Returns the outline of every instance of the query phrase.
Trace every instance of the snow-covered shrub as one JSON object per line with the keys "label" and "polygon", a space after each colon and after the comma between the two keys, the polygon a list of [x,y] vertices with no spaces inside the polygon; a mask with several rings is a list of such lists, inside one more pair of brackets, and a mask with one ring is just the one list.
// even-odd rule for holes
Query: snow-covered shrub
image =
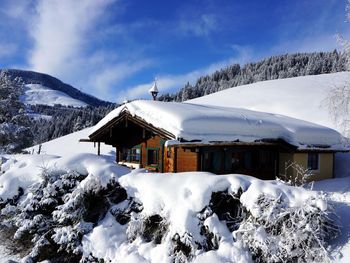
{"label": "snow-covered shrub", "polygon": [[132,242],[139,236],[145,243],[152,242],[155,244],[161,244],[162,240],[168,229],[168,224],[164,218],[157,214],[149,216],[144,216],[140,215],[136,217],[134,215],[131,219],[128,224],[127,233],[126,233],[129,241]]}
{"label": "snow-covered shrub", "polygon": [[141,212],[143,208],[141,203],[137,202],[134,198],[130,198],[119,204],[114,206],[110,209],[110,213],[114,216],[117,222],[122,225],[128,224],[131,218],[132,214],[133,213],[139,213]]}
{"label": "snow-covered shrub", "polygon": [[328,252],[325,248],[329,239],[336,237],[339,232],[339,228],[335,222],[331,211],[321,196],[317,197],[311,197],[301,204],[294,207],[289,206],[282,198],[274,198],[268,195],[260,195],[255,203],[254,212],[250,213],[249,217],[241,223],[239,229],[234,232],[236,239],[248,247],[253,256],[254,262],[329,262]]}
{"label": "snow-covered shrub", "polygon": [[68,172],[56,170],[51,170],[44,167],[42,171],[42,179],[41,183],[32,185],[22,199],[18,200],[7,201],[6,205],[1,209],[2,223],[16,230],[13,237],[18,240],[30,240],[33,246],[26,260],[35,262],[49,259],[53,262],[79,262],[82,257],[81,241],[84,235],[90,232],[100,219],[104,217],[111,205],[124,201],[127,197],[126,191],[121,187],[117,181],[112,180],[104,187],[92,180],[89,176],[72,171]]}
{"label": "snow-covered shrub", "polygon": [[194,243],[193,237],[191,233],[187,232],[185,232],[181,237],[179,234],[175,234],[171,239],[172,243],[172,249],[170,252],[171,257],[174,263],[182,263],[189,262],[194,258],[196,247]]}
{"label": "snow-covered shrub", "polygon": [[228,190],[220,192],[213,192],[211,196],[211,201],[210,199],[209,207],[218,217],[220,221],[224,221],[231,232],[235,230],[239,227],[240,222],[244,219],[246,212],[239,199],[242,194],[243,190],[241,188],[235,193],[229,193]]}

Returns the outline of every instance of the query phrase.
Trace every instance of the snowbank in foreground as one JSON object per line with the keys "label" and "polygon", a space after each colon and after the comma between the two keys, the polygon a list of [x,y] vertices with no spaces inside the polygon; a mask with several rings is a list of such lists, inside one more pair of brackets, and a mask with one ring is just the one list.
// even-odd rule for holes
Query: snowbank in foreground
{"label": "snowbank in foreground", "polygon": [[[290,207],[299,207],[304,205],[306,200],[318,195],[300,188],[290,187],[275,181],[269,182],[242,175],[215,175],[208,173],[195,172],[191,173],[165,174],[152,174],[146,173],[142,170],[136,170],[120,178],[119,182],[128,192],[132,196],[142,204],[143,209],[140,217],[147,218],[158,214],[167,221],[168,231],[160,244],[145,241],[138,237],[130,243],[130,233],[134,231],[132,226],[134,222],[136,229],[138,223],[132,219],[128,226],[117,223],[112,215],[108,214],[101,224],[83,238],[83,247],[86,254],[92,253],[95,257],[116,262],[171,262],[173,259],[171,254],[174,236],[178,235],[182,242],[187,243],[189,247],[205,243],[205,237],[202,232],[201,225],[215,236],[220,237],[217,249],[206,251],[194,251],[194,262],[252,262],[251,255],[241,242],[234,242],[233,235],[226,226],[225,221],[221,221],[215,213],[203,220],[200,216],[209,206],[212,201],[212,194],[216,192],[226,192],[230,195],[234,195],[241,191],[240,201],[254,216],[260,216],[261,210],[256,205],[258,198],[263,194],[267,195],[274,199],[279,199]],[[315,206],[324,206],[321,200]]]}
{"label": "snowbank in foreground", "polygon": [[45,171],[75,171],[81,174],[86,175],[90,178],[97,178],[101,185],[106,185],[111,180],[130,171],[128,168],[116,165],[106,157],[101,158],[93,154],[81,154],[74,157],[60,157],[49,155],[6,155],[3,157],[5,161],[1,168],[2,174],[0,176],[0,199],[4,200],[12,198],[19,193],[19,188],[22,188],[25,192],[31,185],[39,183],[43,180],[41,174]]}
{"label": "snowbank in foreground", "polygon": [[[44,207],[53,203],[57,191],[62,194],[61,205],[51,208],[50,221],[54,228],[52,238],[65,250],[69,248],[92,262],[98,259],[114,262],[172,262],[178,260],[197,262],[252,262],[253,253],[247,240],[254,240],[251,244],[264,245],[266,241],[277,242],[281,237],[272,237],[257,219],[267,217],[271,223],[282,215],[303,214],[309,215],[325,213],[328,206],[320,191],[311,191],[286,185],[277,181],[264,181],[244,175],[215,175],[203,172],[196,172],[172,174],[162,174],[148,173],[143,169],[132,171],[117,165],[107,157],[90,154],[82,154],[72,157],[63,157],[40,155],[19,155],[7,156],[1,168],[4,173],[0,177],[0,199],[5,207],[0,213],[10,215],[16,211],[21,215],[28,209],[27,215],[35,214],[34,219],[17,220],[16,224],[21,227],[20,233],[25,233],[26,229],[35,229],[49,226],[43,224],[40,205]],[[312,238],[314,233],[308,235],[314,226],[303,222],[295,225],[300,233],[296,231],[295,238]],[[5,202],[19,194],[18,187],[23,187],[23,195],[13,204]],[[116,193],[109,187],[114,180],[114,186],[120,185],[119,190],[125,189],[125,196]],[[94,210],[88,215],[99,219],[93,223],[83,216],[87,208]],[[349,241],[345,232],[342,242],[336,243],[334,247]],[[51,172],[56,179],[48,183],[42,180],[49,180]],[[339,185],[335,179],[332,186],[335,191]],[[272,248],[272,252],[268,248],[261,246],[270,253],[278,253]],[[108,203],[110,206],[107,210],[99,209]],[[256,231],[249,231],[250,227],[260,226]],[[71,189],[66,194],[64,190],[68,184]],[[348,218],[341,218],[342,222],[347,224]],[[72,207],[82,211],[80,216]],[[92,202],[90,206],[85,206],[87,201]],[[80,240],[75,231],[82,235]],[[69,216],[75,216],[73,222]],[[243,228],[240,222],[246,222]],[[46,178],[41,173],[45,170]],[[323,189],[321,184],[317,190]],[[15,208],[16,202],[20,209]],[[287,245],[282,242],[281,247]],[[80,178],[77,182],[75,176]]]}

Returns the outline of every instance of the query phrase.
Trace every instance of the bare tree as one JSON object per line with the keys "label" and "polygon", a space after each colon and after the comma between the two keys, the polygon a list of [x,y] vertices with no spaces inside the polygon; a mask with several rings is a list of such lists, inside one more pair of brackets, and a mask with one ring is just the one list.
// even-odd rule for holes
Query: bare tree
{"label": "bare tree", "polygon": [[[345,84],[336,86],[331,89],[323,103],[328,109],[328,112],[332,120],[335,125],[346,137],[350,137],[350,82],[346,82]],[[348,70],[350,70],[350,41],[341,35],[337,34],[336,39],[340,46],[342,46],[346,59],[346,65]],[[346,11],[346,18],[347,22],[350,22],[350,0],[347,0]]]}
{"label": "bare tree", "polygon": [[328,94],[324,100],[323,99],[322,104],[328,109],[328,113],[338,130],[346,137],[350,137],[350,82],[345,82],[347,83],[341,85],[335,86],[329,90]]}

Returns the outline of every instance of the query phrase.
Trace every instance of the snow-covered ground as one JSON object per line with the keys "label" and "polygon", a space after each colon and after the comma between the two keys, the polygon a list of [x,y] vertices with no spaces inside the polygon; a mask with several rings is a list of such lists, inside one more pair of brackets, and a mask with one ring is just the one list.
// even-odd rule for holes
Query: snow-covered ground
{"label": "snow-covered ground", "polygon": [[43,86],[39,84],[26,84],[24,87],[24,94],[19,98],[23,103],[32,105],[39,104],[54,106],[55,104],[59,104],[64,106],[81,107],[87,106],[86,103],[73,98],[66,94],[60,91],[51,89],[47,87]]}
{"label": "snow-covered ground", "polygon": [[[315,183],[313,187],[314,191],[321,191],[326,194],[329,203],[333,205],[335,209],[336,213],[340,220],[342,229],[342,233],[334,242],[332,246],[336,248],[334,252],[335,262],[344,263],[349,262],[350,256],[350,177],[345,177],[331,180],[326,180]],[[350,174],[350,158],[349,160],[347,170],[347,174]]]}
{"label": "snow-covered ground", "polygon": [[[91,128],[87,128],[80,131],[63,136],[45,143],[41,144],[41,154],[44,154],[60,156],[74,156],[80,153],[88,153],[97,154],[97,143],[94,147],[94,144],[90,142],[79,142],[80,139],[88,139],[88,136],[91,132]],[[115,156],[115,150],[112,146],[101,143],[101,155],[106,155]],[[37,146],[30,147],[26,149],[29,153],[37,153],[39,150],[39,145],[35,145]]]}
{"label": "snow-covered ground", "polygon": [[[130,243],[129,236],[130,226],[119,224],[110,213],[88,234],[83,239],[83,249],[86,254],[92,253],[96,257],[100,257],[117,263],[119,259],[125,262],[166,262],[170,260],[168,254],[172,238],[177,233],[191,233],[191,237],[182,237],[193,245],[193,242],[204,242],[198,226],[201,221],[214,235],[220,236],[219,249],[197,254],[194,262],[251,262],[251,256],[241,242],[232,242],[232,235],[216,216],[210,216],[203,221],[198,220],[198,213],[209,203],[212,192],[227,190],[235,194],[240,187],[244,192],[240,199],[253,213],[259,213],[254,203],[260,194],[265,193],[276,198],[282,196],[289,206],[302,207],[308,198],[319,195],[323,191],[326,195],[328,202],[334,205],[342,226],[342,235],[332,243],[333,255],[333,262],[346,262],[350,255],[349,226],[350,210],[350,183],[349,178],[342,178],[315,183],[313,192],[306,191],[301,188],[290,187],[275,181],[263,181],[242,175],[231,175],[217,176],[209,173],[151,174],[147,173],[143,170],[135,170],[130,173],[128,169],[116,165],[113,161],[114,156],[113,149],[107,146],[102,148],[103,155],[98,157],[91,143],[78,143],[79,139],[87,137],[92,129],[87,129],[43,144],[41,150],[47,154],[36,155],[6,155],[2,157],[4,162],[0,169],[5,173],[0,176],[0,198],[5,199],[16,195],[19,187],[26,189],[42,180],[41,173],[44,169],[52,168],[56,170],[74,170],[80,173],[89,175],[83,185],[91,186],[106,185],[111,178],[117,178],[120,184],[127,190],[128,194],[143,204],[143,210],[138,218],[145,218],[154,214],[158,214],[167,220],[169,225],[168,234],[159,246],[151,242],[145,242],[139,237]],[[346,174],[350,172],[349,166],[345,165],[337,172]],[[0,261],[5,263],[8,258],[15,259],[19,257],[4,256]],[[6,250],[0,245],[0,253],[7,254]],[[124,202],[117,206],[121,209],[128,204]],[[32,147],[36,151],[38,146]],[[323,207],[322,202],[318,206]]]}
{"label": "snow-covered ground", "polygon": [[[258,216],[263,213],[257,204],[260,194],[266,194],[274,200],[280,200],[284,206],[303,209],[307,204],[316,209],[324,209],[326,205],[325,201],[333,205],[342,225],[342,235],[331,244],[333,262],[346,262],[350,258],[349,225],[350,207],[350,183],[347,177],[315,183],[313,192],[290,186],[277,181],[262,181],[245,175],[215,175],[203,172],[195,172],[172,174],[162,174],[148,173],[143,170],[135,170],[131,172],[126,168],[117,165],[107,156],[96,156],[96,154],[81,153],[74,156],[30,155],[6,155],[1,169],[3,173],[0,177],[0,199],[5,200],[18,194],[19,186],[24,189],[25,202],[28,202],[30,186],[36,185],[44,179],[41,175],[42,170],[55,170],[76,171],[87,176],[77,188],[97,189],[107,185],[111,179],[116,179],[127,192],[128,196],[141,203],[143,210],[139,213],[132,213],[130,222],[125,225],[118,223],[112,213],[107,213],[103,220],[89,233],[84,236],[82,242],[82,249],[86,255],[91,254],[98,258],[103,258],[112,262],[169,262],[173,259],[168,254],[174,247],[174,238],[178,233],[180,242],[184,242],[193,249],[198,244],[206,244],[206,238],[201,233],[201,224],[218,238],[218,249],[210,250],[192,250],[195,262],[252,262],[250,254],[238,237],[234,243],[232,233],[227,229],[224,221],[220,221],[216,214],[211,214],[204,209],[210,204],[212,192],[226,191],[233,194],[238,193],[242,189],[243,193],[240,197],[240,201],[253,215]],[[165,221],[167,230],[164,235],[160,244],[145,241],[139,234],[141,220],[154,215],[160,215]],[[130,204],[128,199],[113,208],[117,210],[125,210]],[[326,200],[321,200],[322,190],[326,195]],[[205,219],[199,219],[201,214]],[[131,238],[135,234],[136,239]]]}
{"label": "snow-covered ground", "polygon": [[331,117],[328,112],[325,101],[332,89],[336,87],[349,84],[350,80],[350,72],[340,72],[338,73],[326,74],[311,76],[306,76],[291,78],[266,81],[235,87],[218,92],[191,100],[187,101],[189,103],[195,103],[219,106],[236,107],[240,107],[252,110],[281,114],[292,117],[312,122],[329,127],[334,129],[338,129],[333,122]]}

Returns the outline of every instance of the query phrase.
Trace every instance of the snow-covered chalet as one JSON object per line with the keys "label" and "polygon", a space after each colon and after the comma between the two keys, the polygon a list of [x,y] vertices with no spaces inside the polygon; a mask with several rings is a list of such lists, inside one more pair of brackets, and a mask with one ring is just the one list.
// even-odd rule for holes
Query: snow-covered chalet
{"label": "snow-covered chalet", "polygon": [[295,163],[312,172],[312,180],[332,178],[334,169],[334,154],[338,151],[343,151],[341,144],[342,136],[335,130],[309,122],[280,115],[253,111],[239,108],[218,107],[198,104],[139,100],[124,104],[111,112],[94,127],[89,136],[89,141],[94,142],[99,146],[101,142],[116,147],[116,161],[120,164],[135,168],[145,168],[151,171],[164,172],[208,171],[218,174],[235,173],[251,175],[263,179],[274,179],[281,175],[295,178],[298,174],[296,169],[286,169],[286,164]]}

